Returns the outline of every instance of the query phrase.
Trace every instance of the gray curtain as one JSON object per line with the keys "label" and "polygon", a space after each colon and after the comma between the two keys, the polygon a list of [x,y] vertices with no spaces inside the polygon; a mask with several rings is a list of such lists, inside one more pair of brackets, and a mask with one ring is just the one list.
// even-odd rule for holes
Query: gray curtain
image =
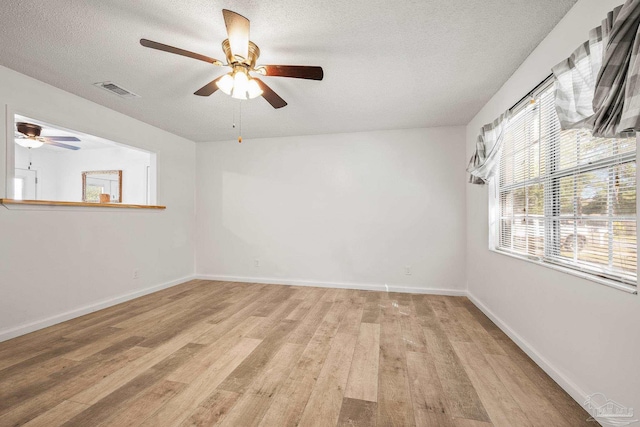
{"label": "gray curtain", "polygon": [[589,40],[575,50],[571,56],[554,67],[553,71],[556,85],[556,108],[562,129],[584,128],[592,131],[594,136],[605,137],[613,137],[626,136],[640,130],[640,0],[629,0],[609,13],[600,26],[590,31]]}
{"label": "gray curtain", "polygon": [[469,183],[483,185],[490,181],[499,168],[500,157],[504,133],[510,117],[510,111],[506,111],[497,119],[493,122],[483,126],[477,140],[476,146],[476,150],[470,160],[467,171],[470,174]]}

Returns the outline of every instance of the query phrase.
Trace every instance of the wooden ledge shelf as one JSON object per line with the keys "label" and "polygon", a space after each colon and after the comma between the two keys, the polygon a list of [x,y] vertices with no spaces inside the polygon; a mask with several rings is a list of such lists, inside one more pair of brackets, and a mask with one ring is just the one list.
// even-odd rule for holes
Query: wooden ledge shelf
{"label": "wooden ledge shelf", "polygon": [[162,210],[166,209],[166,206],[146,205],[127,204],[117,203],[103,203],[81,202],[48,201],[38,200],[26,200],[4,199],[0,199],[0,203],[6,207],[17,206],[50,206],[73,207],[104,208],[129,209],[141,209]]}

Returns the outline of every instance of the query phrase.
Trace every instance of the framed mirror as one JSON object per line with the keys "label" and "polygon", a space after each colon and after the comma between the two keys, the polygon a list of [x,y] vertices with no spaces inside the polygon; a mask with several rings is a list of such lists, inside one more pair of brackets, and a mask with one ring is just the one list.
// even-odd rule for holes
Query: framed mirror
{"label": "framed mirror", "polygon": [[122,170],[108,170],[104,171],[88,171],[82,172],[82,198],[83,202],[109,203],[122,203]]}

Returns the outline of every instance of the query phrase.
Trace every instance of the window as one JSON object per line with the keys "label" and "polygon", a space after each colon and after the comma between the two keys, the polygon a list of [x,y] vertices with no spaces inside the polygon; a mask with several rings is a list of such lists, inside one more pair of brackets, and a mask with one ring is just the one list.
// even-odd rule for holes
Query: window
{"label": "window", "polygon": [[636,226],[636,137],[615,139],[595,138],[586,130],[561,130],[555,110],[553,82],[545,84],[529,99],[516,106],[505,131],[498,179],[494,181],[495,188],[492,214],[495,219],[493,226],[495,249],[636,286],[637,253]]}

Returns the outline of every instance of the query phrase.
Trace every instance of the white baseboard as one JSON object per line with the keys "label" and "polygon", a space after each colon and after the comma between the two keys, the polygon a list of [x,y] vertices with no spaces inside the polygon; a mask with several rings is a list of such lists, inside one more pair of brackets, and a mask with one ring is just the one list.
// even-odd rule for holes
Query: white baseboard
{"label": "white baseboard", "polygon": [[325,282],[303,280],[291,279],[269,278],[229,276],[225,275],[196,275],[195,279],[207,280],[268,284],[304,286],[330,288],[349,289],[379,291],[388,292],[411,293],[457,296],[467,296],[466,290],[450,289],[441,289],[400,285],[372,284],[355,283]]}
{"label": "white baseboard", "polygon": [[484,304],[470,292],[467,293],[468,298],[488,317],[539,366],[555,381],[582,407],[587,398],[587,394],[555,367],[531,345],[523,338],[512,329],[500,318],[496,315]]}
{"label": "white baseboard", "polygon": [[111,298],[104,300],[72,310],[42,319],[34,321],[12,328],[0,331],[0,342],[41,329],[93,312],[158,291],[167,288],[192,280],[197,279],[193,276],[189,276],[158,285],[146,288],[127,294]]}

